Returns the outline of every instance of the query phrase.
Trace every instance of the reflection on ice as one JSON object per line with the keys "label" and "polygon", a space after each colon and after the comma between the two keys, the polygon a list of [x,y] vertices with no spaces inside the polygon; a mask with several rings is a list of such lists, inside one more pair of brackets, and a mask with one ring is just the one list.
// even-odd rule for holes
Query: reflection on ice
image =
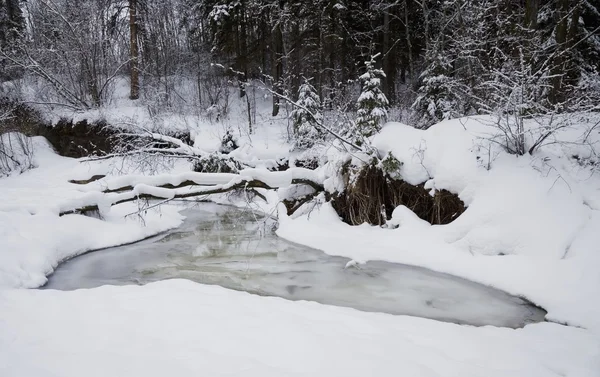
{"label": "reflection on ice", "polygon": [[290,243],[275,236],[272,231],[272,223],[248,211],[211,204],[203,204],[186,212],[187,219],[181,227],[165,235],[130,245],[93,252],[76,258],[58,267],[45,288],[66,290],[95,287],[106,284],[140,284],[172,278],[186,278],[200,283],[220,285],[224,287],[262,295],[277,296],[293,300],[311,300],[326,304],[351,307],[362,310],[411,315],[464,324],[521,327],[528,323],[543,321],[545,312],[521,299],[492,288],[449,275],[411,266],[381,262],[371,262],[361,265],[345,268],[349,259],[329,256],[319,251]]}

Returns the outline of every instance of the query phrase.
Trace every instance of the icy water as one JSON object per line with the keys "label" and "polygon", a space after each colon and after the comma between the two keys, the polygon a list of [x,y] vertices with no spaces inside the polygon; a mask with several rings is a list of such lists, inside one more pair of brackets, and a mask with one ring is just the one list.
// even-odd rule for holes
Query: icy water
{"label": "icy water", "polygon": [[489,287],[449,275],[411,266],[384,262],[371,262],[355,267],[344,268],[350,259],[326,255],[320,251],[291,243],[279,238],[273,232],[273,222],[249,211],[206,203],[185,212],[187,218],[182,226],[165,234],[130,245],[100,250],[77,257],[59,266],[44,289],[72,290],[107,285],[143,284],[173,278],[183,278],[206,284],[215,284],[228,288],[268,296],[277,296],[292,300],[309,300],[331,305],[350,307],[362,310],[416,316],[463,324],[500,326],[518,328],[530,323],[543,321],[546,312],[519,298]]}

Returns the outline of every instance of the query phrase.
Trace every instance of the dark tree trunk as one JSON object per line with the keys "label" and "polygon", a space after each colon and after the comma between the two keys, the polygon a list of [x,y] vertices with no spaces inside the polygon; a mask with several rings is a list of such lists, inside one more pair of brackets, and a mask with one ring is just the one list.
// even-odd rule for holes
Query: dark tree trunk
{"label": "dark tree trunk", "polygon": [[[574,40],[577,34],[577,27],[579,15],[579,5],[574,5],[578,8],[572,10],[572,14],[570,15],[570,10],[571,0],[559,0],[556,5],[555,15],[556,25],[555,32],[556,50],[551,69],[552,77],[551,81],[552,86],[549,98],[553,104],[559,104],[565,101],[566,97],[566,82],[569,76],[574,74],[570,66],[571,47],[575,43]],[[572,22],[569,28],[569,21]]]}
{"label": "dark tree trunk", "polygon": [[391,103],[395,103],[396,99],[395,86],[396,74],[395,49],[391,40],[390,19],[390,13],[391,9],[389,9],[384,12],[383,19],[384,28],[383,29],[383,41],[382,45],[383,55],[383,69],[386,76],[384,80],[384,92]]}
{"label": "dark tree trunk", "polygon": [[[275,26],[273,32],[273,61],[272,66],[273,88],[274,92],[281,95],[282,94],[281,81],[283,74],[283,37],[281,24],[281,20],[283,7],[283,3],[280,2],[280,12],[278,12]],[[280,106],[280,96],[273,94],[273,103],[272,116],[276,116],[279,114]]]}
{"label": "dark tree trunk", "polygon": [[129,5],[130,17],[129,21],[130,31],[130,99],[134,100],[139,98],[139,59],[138,36],[137,13],[137,0],[129,0]]}
{"label": "dark tree trunk", "polygon": [[300,33],[300,23],[299,18],[293,22],[291,34],[292,44],[291,63],[290,65],[292,77],[291,78],[291,91],[294,96],[296,96],[299,90],[302,72],[301,71],[302,68],[301,63],[301,57],[302,43]]}
{"label": "dark tree trunk", "polygon": [[537,29],[537,21],[540,3],[540,0],[526,0],[525,5],[525,9],[524,26],[529,29],[533,30]]}
{"label": "dark tree trunk", "polygon": [[239,16],[239,32],[238,43],[239,49],[238,53],[239,67],[237,67],[238,71],[238,79],[240,83],[239,87],[240,91],[239,94],[242,99],[246,94],[245,86],[248,75],[248,56],[247,37],[247,33],[246,12],[245,1],[241,1],[241,8]]}

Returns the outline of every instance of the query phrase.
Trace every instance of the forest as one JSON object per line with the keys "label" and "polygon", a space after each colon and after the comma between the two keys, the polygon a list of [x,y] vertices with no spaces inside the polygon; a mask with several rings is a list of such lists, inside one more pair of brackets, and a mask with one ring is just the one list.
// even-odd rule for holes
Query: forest
{"label": "forest", "polygon": [[[260,122],[287,121],[287,141],[297,153],[295,167],[314,169],[327,163],[317,158],[328,144],[351,153],[357,161],[335,168],[349,187],[326,190],[320,181],[308,182],[316,192],[299,194],[286,203],[290,213],[325,191],[338,213],[348,223],[384,224],[399,203],[408,203],[423,218],[434,223],[446,223],[464,210],[463,203],[451,196],[432,203],[423,187],[410,190],[398,176],[403,163],[395,155],[379,153],[370,142],[389,119],[423,130],[442,121],[469,116],[485,116],[495,134],[487,138],[511,155],[530,155],[552,140],[558,131],[574,126],[568,114],[590,114],[600,110],[600,6],[587,0],[501,0],[303,1],[77,0],[2,0],[0,19],[0,76],[2,80],[4,130],[46,136],[56,148],[67,139],[57,131],[70,121],[64,114],[56,127],[31,126],[25,119],[40,118],[56,109],[91,115],[84,120],[102,130],[100,139],[81,135],[67,143],[73,157],[102,154],[125,156],[137,155],[139,165],[157,166],[147,157],[188,158],[197,172],[233,173],[262,165],[231,153],[238,149],[234,129],[250,138]],[[198,148],[188,130],[174,131],[168,114],[197,114],[205,122],[228,123],[217,153]],[[147,125],[134,118],[108,120],[101,115],[131,105],[147,110]],[[269,170],[284,170],[291,166],[286,156],[267,164]],[[129,104],[116,104],[116,97],[124,82],[128,83]],[[19,164],[10,152],[2,151],[3,171]],[[98,207],[95,203],[65,210],[64,214]],[[253,175],[248,179],[259,187],[272,187]],[[270,115],[258,104],[268,97],[271,102]],[[236,117],[230,114],[233,103],[242,107]],[[223,191],[241,188],[236,181]],[[488,170],[493,149],[488,147]],[[89,134],[86,122],[80,131]],[[587,137],[577,142],[588,143]]]}
{"label": "forest", "polygon": [[[32,1],[2,0],[0,4],[0,78],[5,82],[31,75],[48,87],[36,102],[53,101],[79,109],[96,108],[110,101],[112,85],[117,77],[125,75],[131,78],[131,98],[143,98],[159,111],[193,101],[200,107],[219,106],[225,113],[223,86],[237,85],[242,99],[251,83],[259,81],[273,90],[272,116],[278,116],[281,102],[299,100],[302,85],[307,84],[318,97],[321,111],[355,112],[361,90],[360,77],[370,69],[380,78],[380,87],[387,100],[381,99],[383,107],[395,109],[396,119],[420,127],[427,127],[440,121],[466,115],[516,111],[528,115],[555,113],[597,109],[600,84],[600,5],[590,0],[376,0],[366,1],[330,0],[305,1],[207,0],[36,0]],[[183,78],[193,83],[194,98],[182,97],[180,85]],[[250,128],[252,124],[252,102],[248,100]]]}

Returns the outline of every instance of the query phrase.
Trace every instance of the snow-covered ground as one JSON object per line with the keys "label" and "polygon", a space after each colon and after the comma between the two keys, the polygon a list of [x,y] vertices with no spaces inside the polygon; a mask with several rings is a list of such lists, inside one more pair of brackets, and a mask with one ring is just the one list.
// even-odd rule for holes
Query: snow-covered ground
{"label": "snow-covered ground", "polygon": [[59,376],[64,377],[153,376],[429,376],[491,377],[496,376],[598,376],[598,338],[586,330],[546,323],[531,325],[519,330],[501,328],[460,326],[412,317],[370,313],[307,302],[293,302],[282,299],[261,297],[213,286],[205,286],[182,280],[171,280],[144,286],[106,287],[71,292],[23,290],[0,291],[0,375],[5,376]]}
{"label": "snow-covered ground", "polygon": [[[448,189],[459,194],[469,208],[458,220],[446,226],[430,226],[400,206],[393,215],[397,230],[368,226],[351,227],[341,222],[327,203],[293,219],[281,214],[278,235],[338,255],[349,256],[359,262],[376,259],[409,263],[457,275],[524,296],[548,310],[548,319],[555,323],[538,323],[518,330],[490,327],[475,328],[411,317],[369,313],[311,303],[261,297],[184,281],[165,281],[141,287],[107,287],[69,292],[26,290],[44,284],[45,278],[60,261],[92,249],[134,241],[178,225],[182,219],[173,205],[150,211],[143,221],[137,216],[122,217],[139,209],[132,203],[116,206],[104,221],[77,215],[58,217],[56,208],[87,193],[67,180],[81,179],[109,172],[110,162],[84,163],[54,155],[41,139],[35,139],[37,168],[19,175],[0,179],[0,376],[159,376],[236,375],[285,376],[290,375],[355,376],[600,376],[600,180],[598,172],[570,157],[575,154],[586,158],[586,147],[573,144],[551,144],[531,157],[508,156],[478,138],[489,130],[475,119],[444,122],[424,132],[390,122],[373,142],[382,152],[391,150],[403,164],[403,177],[413,183],[426,181],[430,189]],[[264,125],[250,138],[244,137],[246,154],[275,159],[288,149],[281,124]],[[220,134],[204,126],[198,128],[197,146],[217,146]],[[559,137],[569,141],[586,132],[587,122],[567,131]]]}

